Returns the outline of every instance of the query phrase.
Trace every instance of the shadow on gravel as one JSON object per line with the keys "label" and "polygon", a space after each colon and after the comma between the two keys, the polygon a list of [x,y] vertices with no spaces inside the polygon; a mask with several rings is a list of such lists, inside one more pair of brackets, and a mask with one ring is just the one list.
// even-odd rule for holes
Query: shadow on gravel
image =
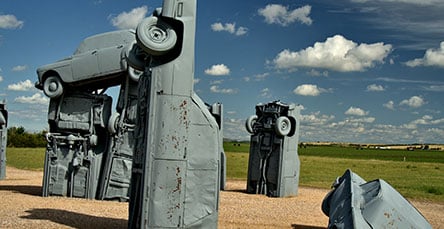
{"label": "shadow on gravel", "polygon": [[25,216],[21,216],[21,218],[35,220],[47,220],[63,225],[75,228],[127,228],[127,219],[118,219],[88,215],[69,211],[57,209],[32,209],[25,212],[31,215]]}
{"label": "shadow on gravel", "polygon": [[42,194],[42,188],[41,186],[23,185],[0,185],[0,190],[5,191],[9,191],[16,192],[29,195],[37,196],[41,196]]}
{"label": "shadow on gravel", "polygon": [[221,191],[228,192],[232,192],[243,193],[248,194],[246,190],[244,189],[229,189],[227,190],[223,190]]}
{"label": "shadow on gravel", "polygon": [[292,226],[292,229],[325,229],[326,227],[313,226],[303,225],[295,224],[290,225]]}

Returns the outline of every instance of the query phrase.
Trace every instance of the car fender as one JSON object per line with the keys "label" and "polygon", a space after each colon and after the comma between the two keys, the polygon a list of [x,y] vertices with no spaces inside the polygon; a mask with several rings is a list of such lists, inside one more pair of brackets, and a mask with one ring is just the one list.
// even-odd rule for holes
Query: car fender
{"label": "car fender", "polygon": [[44,81],[48,76],[55,75],[55,74],[61,78],[62,82],[68,82],[68,83],[73,81],[71,63],[71,58],[68,58],[51,64],[45,65],[37,69],[37,72],[39,80],[39,84],[42,85]]}

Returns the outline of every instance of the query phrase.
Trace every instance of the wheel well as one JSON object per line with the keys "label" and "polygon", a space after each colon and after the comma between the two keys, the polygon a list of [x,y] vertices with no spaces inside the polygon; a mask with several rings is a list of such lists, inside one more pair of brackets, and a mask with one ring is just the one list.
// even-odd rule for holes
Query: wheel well
{"label": "wheel well", "polygon": [[49,76],[53,76],[57,77],[62,81],[60,82],[64,82],[61,80],[61,78],[58,72],[57,72],[53,70],[50,70],[48,71],[43,74],[42,80],[41,84],[42,82],[42,85]]}
{"label": "wheel well", "polygon": [[290,137],[293,136],[295,134],[297,127],[298,124],[296,119],[294,117],[290,116],[287,117],[289,118],[291,125],[291,129],[288,135],[286,135]]}

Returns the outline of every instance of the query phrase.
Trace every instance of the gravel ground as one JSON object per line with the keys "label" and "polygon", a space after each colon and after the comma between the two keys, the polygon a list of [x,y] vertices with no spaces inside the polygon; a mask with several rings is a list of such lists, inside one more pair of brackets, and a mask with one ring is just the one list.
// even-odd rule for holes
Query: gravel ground
{"label": "gravel ground", "polygon": [[[0,228],[127,228],[128,203],[111,202],[59,197],[41,197],[42,172],[20,170],[7,166],[6,179],[0,181]],[[283,198],[271,198],[261,195],[252,195],[244,193],[245,187],[245,181],[228,180],[226,191],[221,191],[218,228],[325,228],[329,220],[320,209],[320,204],[329,190],[300,187],[298,196]],[[444,228],[444,204],[413,201],[412,203],[428,220],[434,228]]]}

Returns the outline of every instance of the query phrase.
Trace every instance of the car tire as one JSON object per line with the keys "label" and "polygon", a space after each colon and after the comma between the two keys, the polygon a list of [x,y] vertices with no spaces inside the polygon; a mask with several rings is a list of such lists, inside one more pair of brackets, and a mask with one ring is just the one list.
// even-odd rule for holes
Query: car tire
{"label": "car tire", "polygon": [[48,76],[44,82],[43,87],[44,94],[50,98],[56,98],[62,95],[64,91],[63,85],[60,78],[56,76]]}
{"label": "car tire", "polygon": [[246,121],[245,126],[247,131],[251,134],[255,133],[254,132],[253,126],[256,122],[258,118],[258,116],[257,115],[253,115],[249,117]]}
{"label": "car tire", "polygon": [[281,136],[286,136],[290,133],[291,129],[291,123],[289,119],[290,118],[284,117],[286,116],[282,116],[276,119],[275,128],[276,133]]}
{"label": "car tire", "polygon": [[118,113],[113,113],[109,119],[107,128],[110,134],[114,134],[117,133],[119,118],[120,120],[120,114]]}
{"label": "car tire", "polygon": [[155,56],[159,56],[164,54],[173,49],[175,45],[177,40],[177,36],[173,28],[169,25],[156,17],[152,16],[145,19],[138,24],[136,31],[136,39],[140,47],[146,52],[151,55]]}

